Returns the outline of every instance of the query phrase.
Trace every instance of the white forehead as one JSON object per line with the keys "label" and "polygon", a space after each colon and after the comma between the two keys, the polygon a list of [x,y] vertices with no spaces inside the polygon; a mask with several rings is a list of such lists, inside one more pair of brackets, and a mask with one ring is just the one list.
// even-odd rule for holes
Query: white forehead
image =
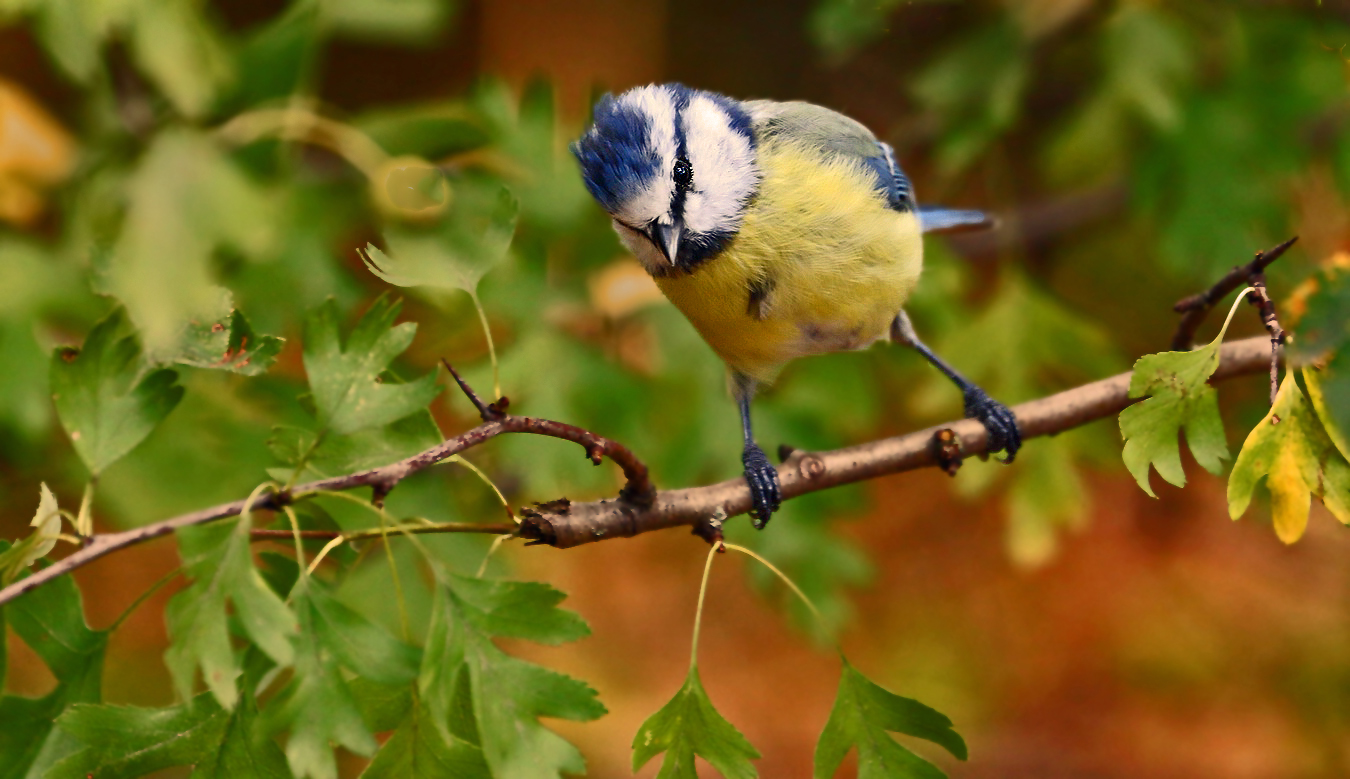
{"label": "white forehead", "polygon": [[694,172],[693,186],[686,198],[684,215],[687,228],[693,232],[734,231],[740,227],[740,217],[745,202],[758,187],[759,175],[751,139],[733,126],[733,120],[722,105],[710,97],[699,95],[692,98],[682,117],[687,157]]}

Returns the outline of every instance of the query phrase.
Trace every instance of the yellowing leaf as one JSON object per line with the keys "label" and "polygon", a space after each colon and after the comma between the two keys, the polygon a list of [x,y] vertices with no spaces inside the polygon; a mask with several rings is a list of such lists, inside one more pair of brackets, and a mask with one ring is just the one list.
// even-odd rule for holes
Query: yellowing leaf
{"label": "yellowing leaf", "polygon": [[1277,536],[1287,544],[1296,542],[1306,530],[1311,497],[1315,493],[1341,522],[1350,524],[1350,465],[1333,444],[1292,375],[1288,374],[1281,385],[1272,409],[1248,436],[1236,461],[1228,485],[1229,516],[1237,520],[1247,509],[1256,483],[1264,476],[1271,496],[1273,522]]}
{"label": "yellowing leaf", "polygon": [[17,542],[11,547],[0,552],[0,581],[7,585],[14,580],[26,569],[35,562],[49,553],[55,545],[61,529],[61,517],[56,499],[46,484],[41,483],[39,508],[30,524],[34,529],[31,535]]}

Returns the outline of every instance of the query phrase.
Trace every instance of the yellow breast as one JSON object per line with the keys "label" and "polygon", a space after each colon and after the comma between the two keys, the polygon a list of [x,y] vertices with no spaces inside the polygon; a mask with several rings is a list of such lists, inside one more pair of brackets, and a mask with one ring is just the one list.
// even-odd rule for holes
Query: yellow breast
{"label": "yellow breast", "polygon": [[764,382],[772,379],[787,361],[802,355],[862,348],[885,336],[917,280],[922,266],[921,228],[917,216],[888,209],[869,171],[849,159],[822,160],[819,151],[781,142],[761,147],[758,159],[763,176],[760,190],[746,212],[741,229],[724,251],[686,275],[657,278],[657,284],[732,369]]}

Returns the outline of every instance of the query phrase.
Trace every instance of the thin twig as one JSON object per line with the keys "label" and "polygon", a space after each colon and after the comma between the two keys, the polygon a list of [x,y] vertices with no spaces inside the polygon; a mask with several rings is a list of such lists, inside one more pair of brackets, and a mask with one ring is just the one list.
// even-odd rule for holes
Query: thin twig
{"label": "thin twig", "polygon": [[1255,285],[1258,276],[1263,280],[1264,269],[1277,259],[1299,239],[1295,236],[1263,252],[1258,252],[1252,262],[1242,266],[1236,266],[1206,291],[1180,300],[1173,307],[1174,312],[1184,314],[1173,337],[1170,348],[1175,351],[1189,350],[1192,346],[1197,330],[1211,308],[1234,290],[1243,285]]}
{"label": "thin twig", "polygon": [[1279,323],[1273,300],[1269,296],[1264,272],[1252,275],[1252,286],[1255,293],[1249,302],[1258,306],[1262,322],[1269,334],[1271,343],[1270,356],[1270,383],[1269,390],[1271,407],[1275,403],[1278,387],[1278,366],[1280,346],[1286,342],[1286,333]]}

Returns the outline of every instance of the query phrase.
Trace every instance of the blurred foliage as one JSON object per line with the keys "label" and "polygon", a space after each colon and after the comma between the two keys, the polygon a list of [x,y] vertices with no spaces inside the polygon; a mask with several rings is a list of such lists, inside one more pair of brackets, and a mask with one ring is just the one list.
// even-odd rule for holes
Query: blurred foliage
{"label": "blurred foliage", "polygon": [[[16,575],[50,550],[61,520],[129,528],[243,495],[263,481],[296,482],[383,464],[426,448],[475,416],[457,393],[439,394],[437,361],[449,358],[481,392],[497,388],[525,413],[577,424],[628,444],[666,488],[737,476],[739,438],[720,363],[624,253],[582,185],[565,143],[578,132],[543,79],[519,91],[487,77],[461,95],[338,113],[319,99],[327,47],[352,38],[392,47],[422,45],[456,21],[448,0],[293,0],[271,18],[236,28],[195,0],[0,0],[0,17],[28,28],[78,101],[58,120],[16,81],[0,82],[0,457],[10,504],[39,507],[32,534],[0,550],[0,564]],[[979,4],[976,22],[934,34],[905,89],[921,126],[901,159],[935,183],[983,179],[1019,194],[1116,187],[1130,201],[1059,267],[1009,250],[997,273],[985,273],[930,241],[928,271],[910,307],[922,332],[962,370],[1003,400],[1016,403],[1118,371],[1151,330],[1111,323],[1104,310],[1127,309],[1132,322],[1167,318],[1130,299],[1143,288],[1192,291],[1299,226],[1294,196],[1325,178],[1350,198],[1350,30],[1340,16],[1287,4],[1068,2]],[[336,776],[333,743],[370,758],[368,776],[399,776],[425,765],[463,776],[546,777],[585,769],[578,750],[538,722],[541,716],[589,721],[605,709],[585,683],[504,653],[495,638],[564,643],[589,632],[551,587],[467,578],[486,552],[484,539],[454,535],[399,537],[358,547],[297,544],[296,556],[248,553],[249,518],[178,534],[185,578],[168,611],[176,706],[138,710],[100,701],[106,632],[87,627],[74,583],[67,576],[6,606],[0,617],[49,667],[58,684],[45,698],[0,697],[0,776],[134,775],[175,765],[196,765],[193,776]],[[1305,382],[1286,377],[1275,428],[1263,420],[1236,459],[1230,507],[1239,515],[1264,477],[1282,539],[1298,537],[1311,493],[1342,507],[1350,413],[1350,291],[1343,263],[1290,259],[1270,270],[1277,297],[1313,273],[1295,343]],[[959,397],[912,354],[883,349],[800,361],[754,409],[762,442],[824,449],[959,413]],[[514,435],[469,454],[491,486],[462,471],[423,473],[400,485],[382,509],[327,495],[273,527],[364,529],[414,522],[497,521],[501,503],[613,495],[620,479],[564,442]],[[970,461],[954,484],[966,495],[994,495],[1005,507],[1009,554],[1025,566],[1048,561],[1064,528],[1082,527],[1093,511],[1084,473],[1118,465],[1118,442],[1102,424],[1029,445],[1013,470]],[[876,564],[837,528],[839,516],[863,513],[868,494],[857,486],[792,500],[764,535],[733,523],[727,533],[779,563],[820,609],[828,633],[851,621],[849,589],[869,582]],[[1155,396],[1122,418],[1122,429],[1168,405],[1147,427],[1148,456],[1125,459],[1144,485],[1150,461],[1169,482],[1182,483],[1178,427],[1207,469],[1228,451],[1212,390],[1176,363],[1213,358],[1203,351],[1144,358],[1135,382]],[[964,745],[938,713],[883,690],[846,664],[819,774],[856,744],[864,766],[907,753],[887,732],[917,734],[963,756]],[[695,671],[633,757],[692,758],[706,737],[727,748],[729,771],[753,774],[751,746],[712,709]],[[806,22],[824,60],[839,66],[904,33],[899,1],[820,0]],[[1065,272],[1096,279],[1108,300],[1087,302],[1064,293]],[[754,568],[754,584],[806,615],[771,575]],[[406,310],[384,293],[388,283],[405,289]]]}

